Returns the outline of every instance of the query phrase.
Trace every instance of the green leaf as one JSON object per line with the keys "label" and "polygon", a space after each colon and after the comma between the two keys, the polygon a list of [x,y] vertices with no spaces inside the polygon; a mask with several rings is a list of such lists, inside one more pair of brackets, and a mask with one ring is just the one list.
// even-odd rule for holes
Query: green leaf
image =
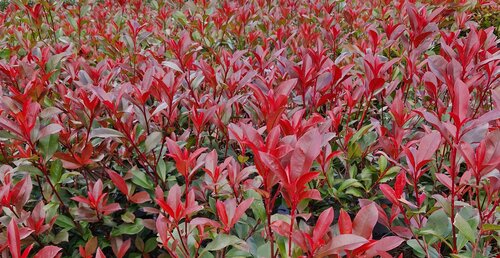
{"label": "green leaf", "polygon": [[219,234],[215,239],[206,246],[202,252],[203,253],[209,251],[217,251],[229,246],[233,246],[241,250],[248,251],[248,247],[245,241],[233,235]]}
{"label": "green leaf", "polygon": [[253,201],[251,205],[252,212],[254,213],[256,219],[260,219],[263,221],[267,220],[266,219],[266,211],[262,200],[257,200],[257,199]]}
{"label": "green leaf", "polygon": [[149,239],[145,242],[144,251],[146,253],[152,252],[157,246],[157,240],[155,238],[151,238]]}
{"label": "green leaf", "polygon": [[146,153],[154,149],[157,145],[161,143],[161,141],[162,137],[163,137],[161,132],[152,132],[152,133],[148,135],[145,141],[145,151]]}
{"label": "green leaf", "polygon": [[[406,242],[415,252],[413,253],[419,257],[426,257],[426,253],[425,252],[420,245],[424,245],[421,240],[411,239]],[[429,246],[428,247],[429,257],[432,258],[439,258],[440,256],[438,252],[433,247]],[[419,246],[419,242],[421,243]]]}
{"label": "green leaf", "polygon": [[40,139],[39,141],[41,149],[42,155],[43,155],[45,160],[49,160],[58,149],[59,145],[59,138],[58,134],[52,134],[47,136]]}
{"label": "green leaf", "polygon": [[53,183],[59,183],[60,180],[62,176],[63,168],[61,160],[58,159],[51,162],[50,171],[50,176]]}
{"label": "green leaf", "polygon": [[494,224],[484,224],[483,226],[483,230],[491,230],[496,231],[500,230],[500,225]]}
{"label": "green leaf", "polygon": [[186,17],[182,11],[175,11],[172,15],[174,19],[178,21],[178,22],[182,24],[180,25],[186,26],[188,23],[188,21]]}
{"label": "green leaf", "polygon": [[380,173],[382,173],[386,170],[387,166],[387,157],[386,159],[384,155],[381,155],[379,158],[378,162],[379,168]]}
{"label": "green leaf", "polygon": [[121,215],[122,220],[127,223],[134,223],[135,217],[136,216],[132,213],[128,211],[127,212]]}
{"label": "green leaf", "polygon": [[352,187],[348,189],[345,192],[345,194],[350,195],[361,198],[363,195],[363,191],[357,188],[352,188]]}
{"label": "green leaf", "polygon": [[144,225],[142,219],[136,219],[134,224],[122,224],[115,228],[111,231],[111,236],[119,236],[124,234],[131,235],[135,235],[142,231],[144,227]]}
{"label": "green leaf", "polygon": [[62,242],[68,242],[69,240],[69,234],[67,230],[63,230],[61,231],[55,235],[51,242],[55,244],[58,244]]}
{"label": "green leaf", "polygon": [[[426,224],[424,228],[419,231],[421,234],[426,236],[426,242],[430,244],[434,243],[439,240],[445,242],[447,245],[446,239],[450,234],[452,230],[451,220],[450,219],[443,209],[439,209],[430,215]],[[418,211],[422,213],[426,211]]]}
{"label": "green leaf", "polygon": [[57,220],[56,218],[55,224],[65,229],[69,230],[74,228],[75,226],[73,220],[68,217],[64,215],[58,215]]}
{"label": "green leaf", "polygon": [[372,125],[365,125],[351,137],[350,142],[354,143],[355,142],[360,141],[358,140],[369,131],[372,127]]}
{"label": "green leaf", "polygon": [[161,180],[164,181],[166,180],[167,172],[167,166],[164,160],[162,159],[161,158],[158,162],[156,170]]}
{"label": "green leaf", "polygon": [[144,172],[136,168],[135,168],[133,172],[133,176],[132,181],[133,183],[145,189],[149,189],[150,190],[154,188],[154,185]]}
{"label": "green leaf", "polygon": [[477,230],[472,228],[470,224],[462,217],[460,213],[457,213],[455,217],[454,225],[464,237],[468,240],[473,243],[476,241]]}
{"label": "green leaf", "polygon": [[352,179],[348,179],[343,182],[342,183],[338,189],[338,192],[342,192],[346,189],[350,187],[362,187],[362,184],[356,179],[350,178]]}
{"label": "green leaf", "polygon": [[386,171],[385,176],[379,181],[382,183],[386,182],[393,179],[397,174],[400,170],[400,167],[395,166],[390,168]]}
{"label": "green leaf", "polygon": [[267,243],[258,247],[257,252],[257,256],[260,257],[269,257],[271,252],[270,244],[268,241]]}

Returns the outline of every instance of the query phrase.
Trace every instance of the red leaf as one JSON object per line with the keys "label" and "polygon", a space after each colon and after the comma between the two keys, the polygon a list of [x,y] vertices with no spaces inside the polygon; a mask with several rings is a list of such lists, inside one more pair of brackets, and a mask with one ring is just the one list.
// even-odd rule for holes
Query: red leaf
{"label": "red leaf", "polygon": [[259,156],[262,161],[269,169],[275,173],[277,173],[278,177],[286,184],[291,184],[291,180],[288,174],[283,168],[281,164],[277,159],[277,158],[272,155],[268,153],[263,152],[259,152]]}
{"label": "red leaf", "polygon": [[323,257],[331,255],[338,254],[345,250],[353,250],[359,247],[368,242],[368,240],[364,238],[357,235],[351,234],[343,234],[334,237],[330,240],[329,244],[322,248],[316,253],[317,257]]}
{"label": "red leaf", "polygon": [[332,222],[334,217],[334,213],[333,208],[331,208],[331,207],[321,213],[317,221],[313,231],[313,242],[318,243],[324,236],[327,233]]}
{"label": "red leaf", "polygon": [[290,181],[294,182],[303,174],[308,172],[317,156],[320,154],[322,141],[322,136],[317,128],[315,128],[310,130],[306,133],[297,141],[295,150],[293,152],[290,162]]}
{"label": "red leaf", "polygon": [[236,223],[250,206],[252,203],[254,199],[253,198],[249,198],[239,204],[235,211],[232,219],[231,220],[231,226],[235,225]]}
{"label": "red leaf", "polygon": [[131,201],[138,204],[146,202],[151,200],[150,196],[149,195],[146,191],[142,191],[140,192],[139,192],[130,197],[130,201]]}
{"label": "red leaf", "polygon": [[[216,206],[217,214],[219,219],[222,223],[223,225],[228,226],[229,226],[228,216],[226,212],[226,207],[224,203],[222,201],[218,200],[217,199]],[[236,207],[232,207],[233,211]]]}
{"label": "red leaf", "polygon": [[350,217],[348,213],[342,209],[341,209],[339,217],[338,225],[340,234],[352,234],[352,222]]}
{"label": "red leaf", "polygon": [[394,189],[392,189],[389,185],[385,184],[380,184],[379,187],[382,192],[386,198],[394,204],[398,204],[398,199],[396,196]]}
{"label": "red leaf", "polygon": [[462,80],[459,79],[455,81],[454,88],[453,107],[452,112],[454,116],[459,120],[454,122],[458,125],[461,125],[465,120],[467,118],[467,114],[469,106],[469,102],[470,96],[468,88]]}
{"label": "red leaf", "polygon": [[119,250],[119,253],[117,255],[118,258],[120,258],[124,257],[129,248],[130,248],[131,244],[131,240],[129,239],[125,241],[124,241],[122,245]]}
{"label": "red leaf", "polygon": [[420,140],[419,147],[418,151],[415,157],[416,161],[416,168],[414,169],[418,170],[426,164],[432,157],[440,145],[441,139],[440,133],[436,131],[432,131],[432,132],[426,135]]}
{"label": "red leaf", "polygon": [[371,80],[369,84],[369,89],[372,93],[379,89],[384,85],[385,81],[383,78],[375,78]]}
{"label": "red leaf", "polygon": [[21,256],[21,251],[20,240],[19,229],[17,224],[15,221],[15,219],[11,219],[11,220],[7,228],[7,242],[12,258],[20,258]]}
{"label": "red leaf", "polygon": [[395,184],[394,189],[397,199],[401,198],[404,188],[406,184],[406,174],[403,172],[397,175]]}
{"label": "red leaf", "polygon": [[28,256],[33,247],[34,244],[32,244],[27,247],[25,249],[22,253],[21,258],[28,258]]}
{"label": "red leaf", "polygon": [[370,204],[361,208],[358,212],[353,222],[353,233],[357,235],[361,236],[367,239],[371,239],[373,229],[377,222],[378,218],[378,210],[374,204]]}
{"label": "red leaf", "polygon": [[128,196],[129,194],[128,186],[127,185],[124,179],[117,173],[109,169],[106,169],[106,171],[108,175],[116,186],[124,195]]}
{"label": "red leaf", "polygon": [[40,250],[34,257],[35,258],[53,258],[57,256],[58,254],[62,249],[62,248],[55,246],[46,246]]}
{"label": "red leaf", "polygon": [[315,178],[321,173],[318,172],[307,172],[305,173],[299,177],[296,183],[297,190],[298,189],[300,189],[306,186],[307,182],[308,183]]}

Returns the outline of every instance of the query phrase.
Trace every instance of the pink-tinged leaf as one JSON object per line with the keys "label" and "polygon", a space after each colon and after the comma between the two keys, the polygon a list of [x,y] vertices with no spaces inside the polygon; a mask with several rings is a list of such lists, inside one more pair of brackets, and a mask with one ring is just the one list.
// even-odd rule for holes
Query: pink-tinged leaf
{"label": "pink-tinged leaf", "polygon": [[386,184],[380,184],[379,187],[382,192],[384,195],[391,203],[396,204],[398,203],[398,199],[393,188]]}
{"label": "pink-tinged leaf", "polygon": [[17,125],[11,121],[2,117],[0,117],[0,128],[2,128],[10,132],[22,137],[23,136],[21,130],[18,125]]}
{"label": "pink-tinged leaf", "polygon": [[435,114],[426,111],[418,110],[414,110],[414,112],[418,114],[422,117],[428,122],[435,127],[435,129],[439,131],[441,134],[442,135],[446,137],[448,136],[448,132],[443,123]]}
{"label": "pink-tinged leaf", "polygon": [[[216,205],[217,214],[219,219],[222,223],[223,225],[228,226],[229,226],[229,221],[228,216],[226,212],[226,208],[224,202],[217,200]],[[235,208],[234,206],[233,209]]]}
{"label": "pink-tinged leaf", "polygon": [[113,204],[109,204],[104,207],[102,211],[104,215],[108,215],[116,211],[121,210],[121,208],[119,204],[117,203],[111,203]]}
{"label": "pink-tinged leaf", "polygon": [[269,169],[275,173],[277,173],[278,177],[286,184],[291,184],[291,181],[289,176],[284,169],[281,164],[277,159],[277,158],[272,155],[268,153],[263,152],[259,152],[259,156],[262,161]]}
{"label": "pink-tinged leaf", "polygon": [[463,142],[459,145],[458,149],[465,160],[467,165],[469,168],[473,168],[476,166],[475,153],[474,149],[472,147],[469,143]]}
{"label": "pink-tinged leaf", "polygon": [[239,220],[241,217],[250,206],[252,203],[254,199],[253,198],[249,198],[239,204],[235,211],[233,216],[231,220],[231,226],[235,225]]}
{"label": "pink-tinged leaf", "polygon": [[418,151],[415,158],[417,163],[416,170],[418,170],[430,160],[440,145],[441,139],[440,133],[436,131],[432,131],[432,132],[426,135],[420,140],[419,147]]}
{"label": "pink-tinged leaf", "polygon": [[321,213],[317,221],[313,231],[313,242],[317,243],[321,239],[322,239],[329,230],[329,228],[332,222],[334,217],[334,213],[333,208],[331,208],[331,207]]}
{"label": "pink-tinged leaf", "polygon": [[35,231],[31,229],[26,227],[21,227],[23,228],[19,228],[19,234],[20,240],[22,240],[26,238],[34,232]]}
{"label": "pink-tinged leaf", "polygon": [[438,79],[442,81],[441,82],[445,83],[446,81],[446,69],[448,62],[442,56],[438,55],[434,55],[427,58],[429,67],[433,74],[435,74]]}
{"label": "pink-tinged leaf", "polygon": [[124,195],[128,196],[129,194],[128,187],[124,179],[117,173],[109,169],[106,169],[106,171],[108,175],[116,186]]}
{"label": "pink-tinged leaf", "polygon": [[97,249],[97,250],[95,258],[106,258],[105,254],[103,253],[100,247],[98,248]]}
{"label": "pink-tinged leaf", "polygon": [[384,252],[389,251],[395,248],[396,248],[404,242],[404,239],[401,238],[396,236],[389,236],[383,238],[379,240],[366,251],[366,255],[369,257],[373,257],[377,255],[380,252]]}
{"label": "pink-tinged leaf", "polygon": [[111,238],[110,242],[111,244],[112,250],[116,257],[119,258],[123,258],[130,247],[131,244],[131,240],[129,239],[125,241],[124,242],[122,238]]}
{"label": "pink-tinged leaf", "polygon": [[267,145],[268,149],[271,149],[278,145],[279,141],[279,137],[281,132],[280,127],[274,127],[269,133],[266,138],[266,147]]}
{"label": "pink-tinged leaf", "polygon": [[497,108],[486,113],[482,115],[478,118],[474,120],[471,121],[470,124],[466,124],[464,127],[463,132],[464,134],[469,131],[474,129],[479,126],[490,123],[491,121],[498,120],[500,119],[500,111],[498,107]]}
{"label": "pink-tinged leaf", "polygon": [[315,255],[317,257],[326,257],[332,255],[339,254],[345,250],[353,250],[363,245],[368,242],[368,240],[360,236],[352,234],[344,234],[333,237],[328,244],[320,249]]}
{"label": "pink-tinged leaf", "polygon": [[127,240],[123,242],[119,249],[117,256],[117,258],[123,258],[129,249],[131,245],[131,241],[132,240],[128,239]]}
{"label": "pink-tinged leaf", "polygon": [[290,162],[290,170],[291,174],[290,179],[291,182],[295,182],[301,175],[308,172],[317,156],[320,154],[322,141],[322,136],[317,128],[314,128],[305,133],[296,143],[296,147],[292,154]]}
{"label": "pink-tinged leaf", "polygon": [[339,216],[338,225],[340,234],[352,234],[352,222],[350,217],[348,213],[342,209],[341,210]]}
{"label": "pink-tinged leaf", "polygon": [[221,225],[217,222],[213,220],[206,218],[200,217],[199,217],[192,219],[189,223],[190,225],[195,226],[203,225],[203,226],[207,225],[210,226],[214,228],[219,228]]}
{"label": "pink-tinged leaf", "polygon": [[17,224],[15,221],[15,219],[11,219],[10,223],[8,224],[7,231],[7,242],[12,258],[20,258],[21,256],[21,249],[20,240],[19,229]]}
{"label": "pink-tinged leaf", "polygon": [[410,229],[406,227],[402,226],[394,226],[392,227],[391,228],[392,233],[393,232],[399,236],[406,238],[411,238],[413,235]]}
{"label": "pink-tinged leaf", "polygon": [[307,234],[297,230],[292,233],[292,241],[298,245],[302,250],[308,250],[308,246],[307,244],[308,240],[305,238],[311,238]]}
{"label": "pink-tinged leaf", "polygon": [[16,207],[20,207],[24,206],[29,199],[33,186],[30,176],[26,176],[20,181],[19,181],[11,191],[12,195],[13,202]]}
{"label": "pink-tinged leaf", "polygon": [[452,181],[450,177],[449,176],[442,173],[436,173],[435,175],[439,182],[440,182],[449,189],[451,190],[452,186]]}
{"label": "pink-tinged leaf", "polygon": [[38,135],[37,140],[47,136],[50,135],[55,134],[64,129],[63,128],[61,125],[57,124],[50,124],[41,129]]}
{"label": "pink-tinged leaf", "polygon": [[176,142],[167,137],[166,140],[167,147],[170,154],[178,157],[182,156],[182,154],[181,150]]}
{"label": "pink-tinged leaf", "polygon": [[70,199],[80,203],[84,203],[88,205],[91,205],[90,201],[86,198],[79,196],[75,196],[77,197],[73,197]]}
{"label": "pink-tinged leaf", "polygon": [[58,253],[62,250],[62,248],[55,246],[46,246],[40,250],[34,257],[35,258],[52,258],[57,257]]}
{"label": "pink-tinged leaf", "polygon": [[212,173],[216,170],[218,158],[217,160],[217,152],[216,150],[212,150],[211,152],[206,155],[205,160],[205,169]]}
{"label": "pink-tinged leaf", "polygon": [[135,194],[130,197],[130,201],[134,202],[135,203],[140,204],[151,200],[150,196],[148,195],[150,194],[145,191],[142,191]]}
{"label": "pink-tinged leaf", "polygon": [[298,79],[294,78],[295,79],[291,79],[281,82],[277,88],[276,89],[275,94],[278,95],[289,96],[290,93],[297,83]]}
{"label": "pink-tinged leaf", "polygon": [[159,235],[161,241],[164,246],[165,246],[169,243],[168,242],[169,239],[168,232],[170,232],[169,225],[168,227],[169,222],[161,213],[156,221],[156,229]]}
{"label": "pink-tinged leaf", "polygon": [[98,179],[93,186],[92,186],[90,191],[89,192],[93,197],[96,201],[97,200],[101,197],[103,189],[103,184],[101,180],[102,179]]}
{"label": "pink-tinged leaf", "polygon": [[299,195],[299,200],[309,199],[316,200],[322,200],[322,199],[321,195],[317,189],[312,189],[304,191]]}
{"label": "pink-tinged leaf", "polygon": [[462,80],[458,79],[455,81],[454,90],[453,107],[452,112],[458,119],[460,121],[456,121],[456,124],[460,124],[460,125],[464,122],[467,117],[467,114],[469,106],[469,102],[470,96],[468,88]]}
{"label": "pink-tinged leaf", "polygon": [[358,212],[353,222],[353,233],[357,235],[361,236],[367,239],[371,239],[373,229],[377,222],[378,218],[378,210],[374,204],[370,204],[361,208]]}
{"label": "pink-tinged leaf", "polygon": [[177,185],[172,186],[172,187],[169,191],[167,197],[167,204],[173,209],[174,213],[175,213],[178,206],[180,205],[181,201],[181,190],[180,186],[176,184]]}
{"label": "pink-tinged leaf", "polygon": [[477,153],[478,159],[482,159],[482,167],[480,172],[481,176],[483,176],[488,173],[492,170],[500,165],[500,130],[495,130],[497,131],[490,132],[478,147],[476,151]]}

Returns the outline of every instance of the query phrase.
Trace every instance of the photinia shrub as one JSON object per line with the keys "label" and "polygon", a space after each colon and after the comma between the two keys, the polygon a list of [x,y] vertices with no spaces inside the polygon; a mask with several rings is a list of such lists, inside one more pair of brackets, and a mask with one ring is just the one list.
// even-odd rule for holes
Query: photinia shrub
{"label": "photinia shrub", "polygon": [[373,0],[369,1],[271,0],[231,1],[99,0],[0,0],[0,257],[374,257],[494,257],[500,255],[500,74],[499,5],[495,0],[451,1]]}

